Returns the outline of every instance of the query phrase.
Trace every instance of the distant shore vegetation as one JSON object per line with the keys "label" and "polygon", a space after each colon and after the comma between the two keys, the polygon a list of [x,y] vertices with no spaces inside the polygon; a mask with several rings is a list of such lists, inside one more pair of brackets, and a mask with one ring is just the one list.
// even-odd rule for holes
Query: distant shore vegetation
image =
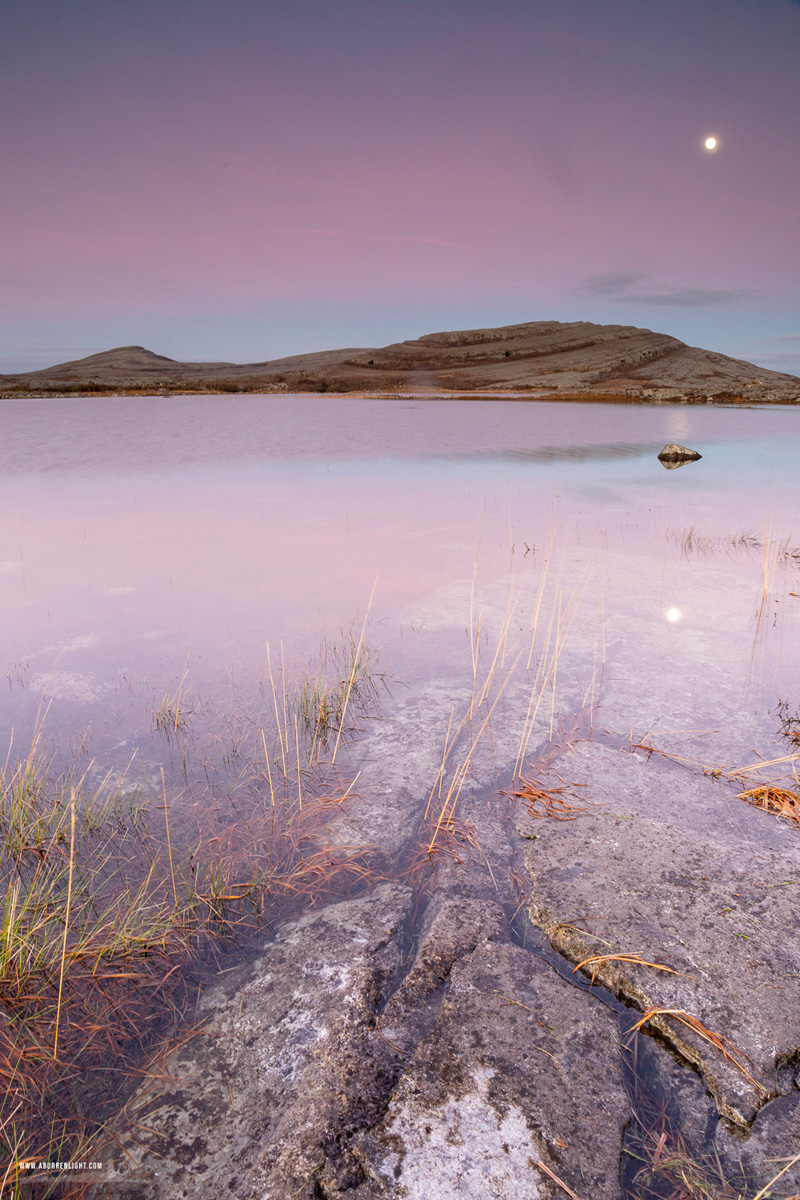
{"label": "distant shore vegetation", "polygon": [[[0,385],[0,399],[76,398],[102,396],[111,397],[213,395],[249,394],[254,395],[329,395],[378,396],[387,399],[412,394],[424,394],[426,389],[413,389],[402,383],[391,384],[384,388],[351,387],[342,382],[316,379],[302,379],[280,382],[189,381],[170,384],[142,384],[123,385],[99,382],[58,384],[50,383],[32,387],[29,382],[17,385]],[[519,387],[507,392],[484,390],[447,389],[438,387],[428,389],[432,397],[441,399],[484,400],[517,398],[535,401],[571,401],[583,403],[721,405],[771,405],[800,406],[800,397],[757,395],[731,391],[715,393],[693,392],[653,395],[650,389],[620,392],[548,390],[532,387]]]}

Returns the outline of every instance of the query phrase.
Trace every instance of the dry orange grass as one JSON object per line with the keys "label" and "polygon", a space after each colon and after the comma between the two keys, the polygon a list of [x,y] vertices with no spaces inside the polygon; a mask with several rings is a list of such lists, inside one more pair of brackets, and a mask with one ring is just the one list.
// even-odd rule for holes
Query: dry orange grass
{"label": "dry orange grass", "polygon": [[544,788],[537,781],[521,779],[518,788],[502,793],[516,800],[523,800],[527,805],[528,815],[537,818],[549,818],[563,821],[576,819],[586,810],[586,806],[573,804],[564,798],[567,787]]}
{"label": "dry orange grass", "polygon": [[796,825],[800,826],[800,794],[792,790],[776,786],[764,785],[739,793],[738,797],[758,809],[771,813]]}
{"label": "dry orange grass", "polygon": [[633,1034],[656,1017],[670,1017],[679,1022],[712,1046],[730,1063],[735,1067],[761,1092],[766,1090],[749,1072],[744,1064],[745,1055],[738,1051],[728,1039],[707,1029],[696,1017],[682,1009],[666,1007],[654,1007],[647,1010],[636,1024],[632,1026],[629,1032]]}
{"label": "dry orange grass", "polygon": [[591,981],[594,985],[597,971],[603,965],[610,962],[622,962],[646,967],[678,975],[684,974],[666,965],[647,961],[637,954],[629,953],[611,953],[613,954],[591,956],[578,963],[573,970],[573,974],[584,967],[591,966],[592,970]]}

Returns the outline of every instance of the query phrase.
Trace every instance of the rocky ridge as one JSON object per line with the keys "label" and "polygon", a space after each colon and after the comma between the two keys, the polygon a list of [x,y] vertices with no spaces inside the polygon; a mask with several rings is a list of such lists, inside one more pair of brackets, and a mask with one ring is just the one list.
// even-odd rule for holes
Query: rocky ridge
{"label": "rocky ridge", "polygon": [[800,379],[683,343],[674,337],[630,326],[544,321],[487,329],[438,333],[380,348],[331,350],[251,364],[178,362],[136,346],[123,347],[34,372],[0,376],[0,395],[70,394],[80,392],[355,392],[390,393],[403,390],[437,393],[514,393],[551,398],[638,401],[800,403]]}

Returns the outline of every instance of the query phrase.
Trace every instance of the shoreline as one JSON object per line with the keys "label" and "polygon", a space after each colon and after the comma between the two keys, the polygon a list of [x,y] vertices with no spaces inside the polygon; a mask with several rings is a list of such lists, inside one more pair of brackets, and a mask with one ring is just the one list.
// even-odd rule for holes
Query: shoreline
{"label": "shoreline", "polygon": [[753,408],[800,406],[800,394],[791,397],[718,394],[639,395],[622,392],[605,393],[533,390],[499,391],[403,390],[395,388],[389,391],[367,390],[297,390],[254,388],[169,388],[140,386],[122,387],[96,385],[87,387],[0,390],[0,400],[90,399],[157,398],[169,399],[174,397],[251,395],[256,396],[320,396],[389,401],[411,399],[457,401],[495,401],[592,403],[645,406],[662,406],[666,405]]}

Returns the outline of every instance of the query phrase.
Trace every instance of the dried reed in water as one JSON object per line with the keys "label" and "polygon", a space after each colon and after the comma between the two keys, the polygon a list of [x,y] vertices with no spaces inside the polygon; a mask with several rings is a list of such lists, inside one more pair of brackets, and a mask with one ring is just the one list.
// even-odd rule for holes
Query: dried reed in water
{"label": "dried reed in water", "polygon": [[529,815],[538,818],[548,818],[564,821],[576,820],[586,810],[586,806],[572,804],[563,797],[566,787],[546,789],[535,781],[521,779],[519,789],[502,792],[512,798],[524,800],[527,804]]}
{"label": "dried reed in water", "polygon": [[647,1010],[636,1024],[631,1027],[628,1033],[634,1033],[656,1017],[671,1017],[681,1023],[710,1044],[722,1054],[724,1058],[738,1069],[757,1089],[763,1092],[767,1090],[747,1071],[743,1061],[744,1055],[734,1047],[728,1039],[707,1029],[696,1017],[682,1009],[663,1007],[654,1007]]}

